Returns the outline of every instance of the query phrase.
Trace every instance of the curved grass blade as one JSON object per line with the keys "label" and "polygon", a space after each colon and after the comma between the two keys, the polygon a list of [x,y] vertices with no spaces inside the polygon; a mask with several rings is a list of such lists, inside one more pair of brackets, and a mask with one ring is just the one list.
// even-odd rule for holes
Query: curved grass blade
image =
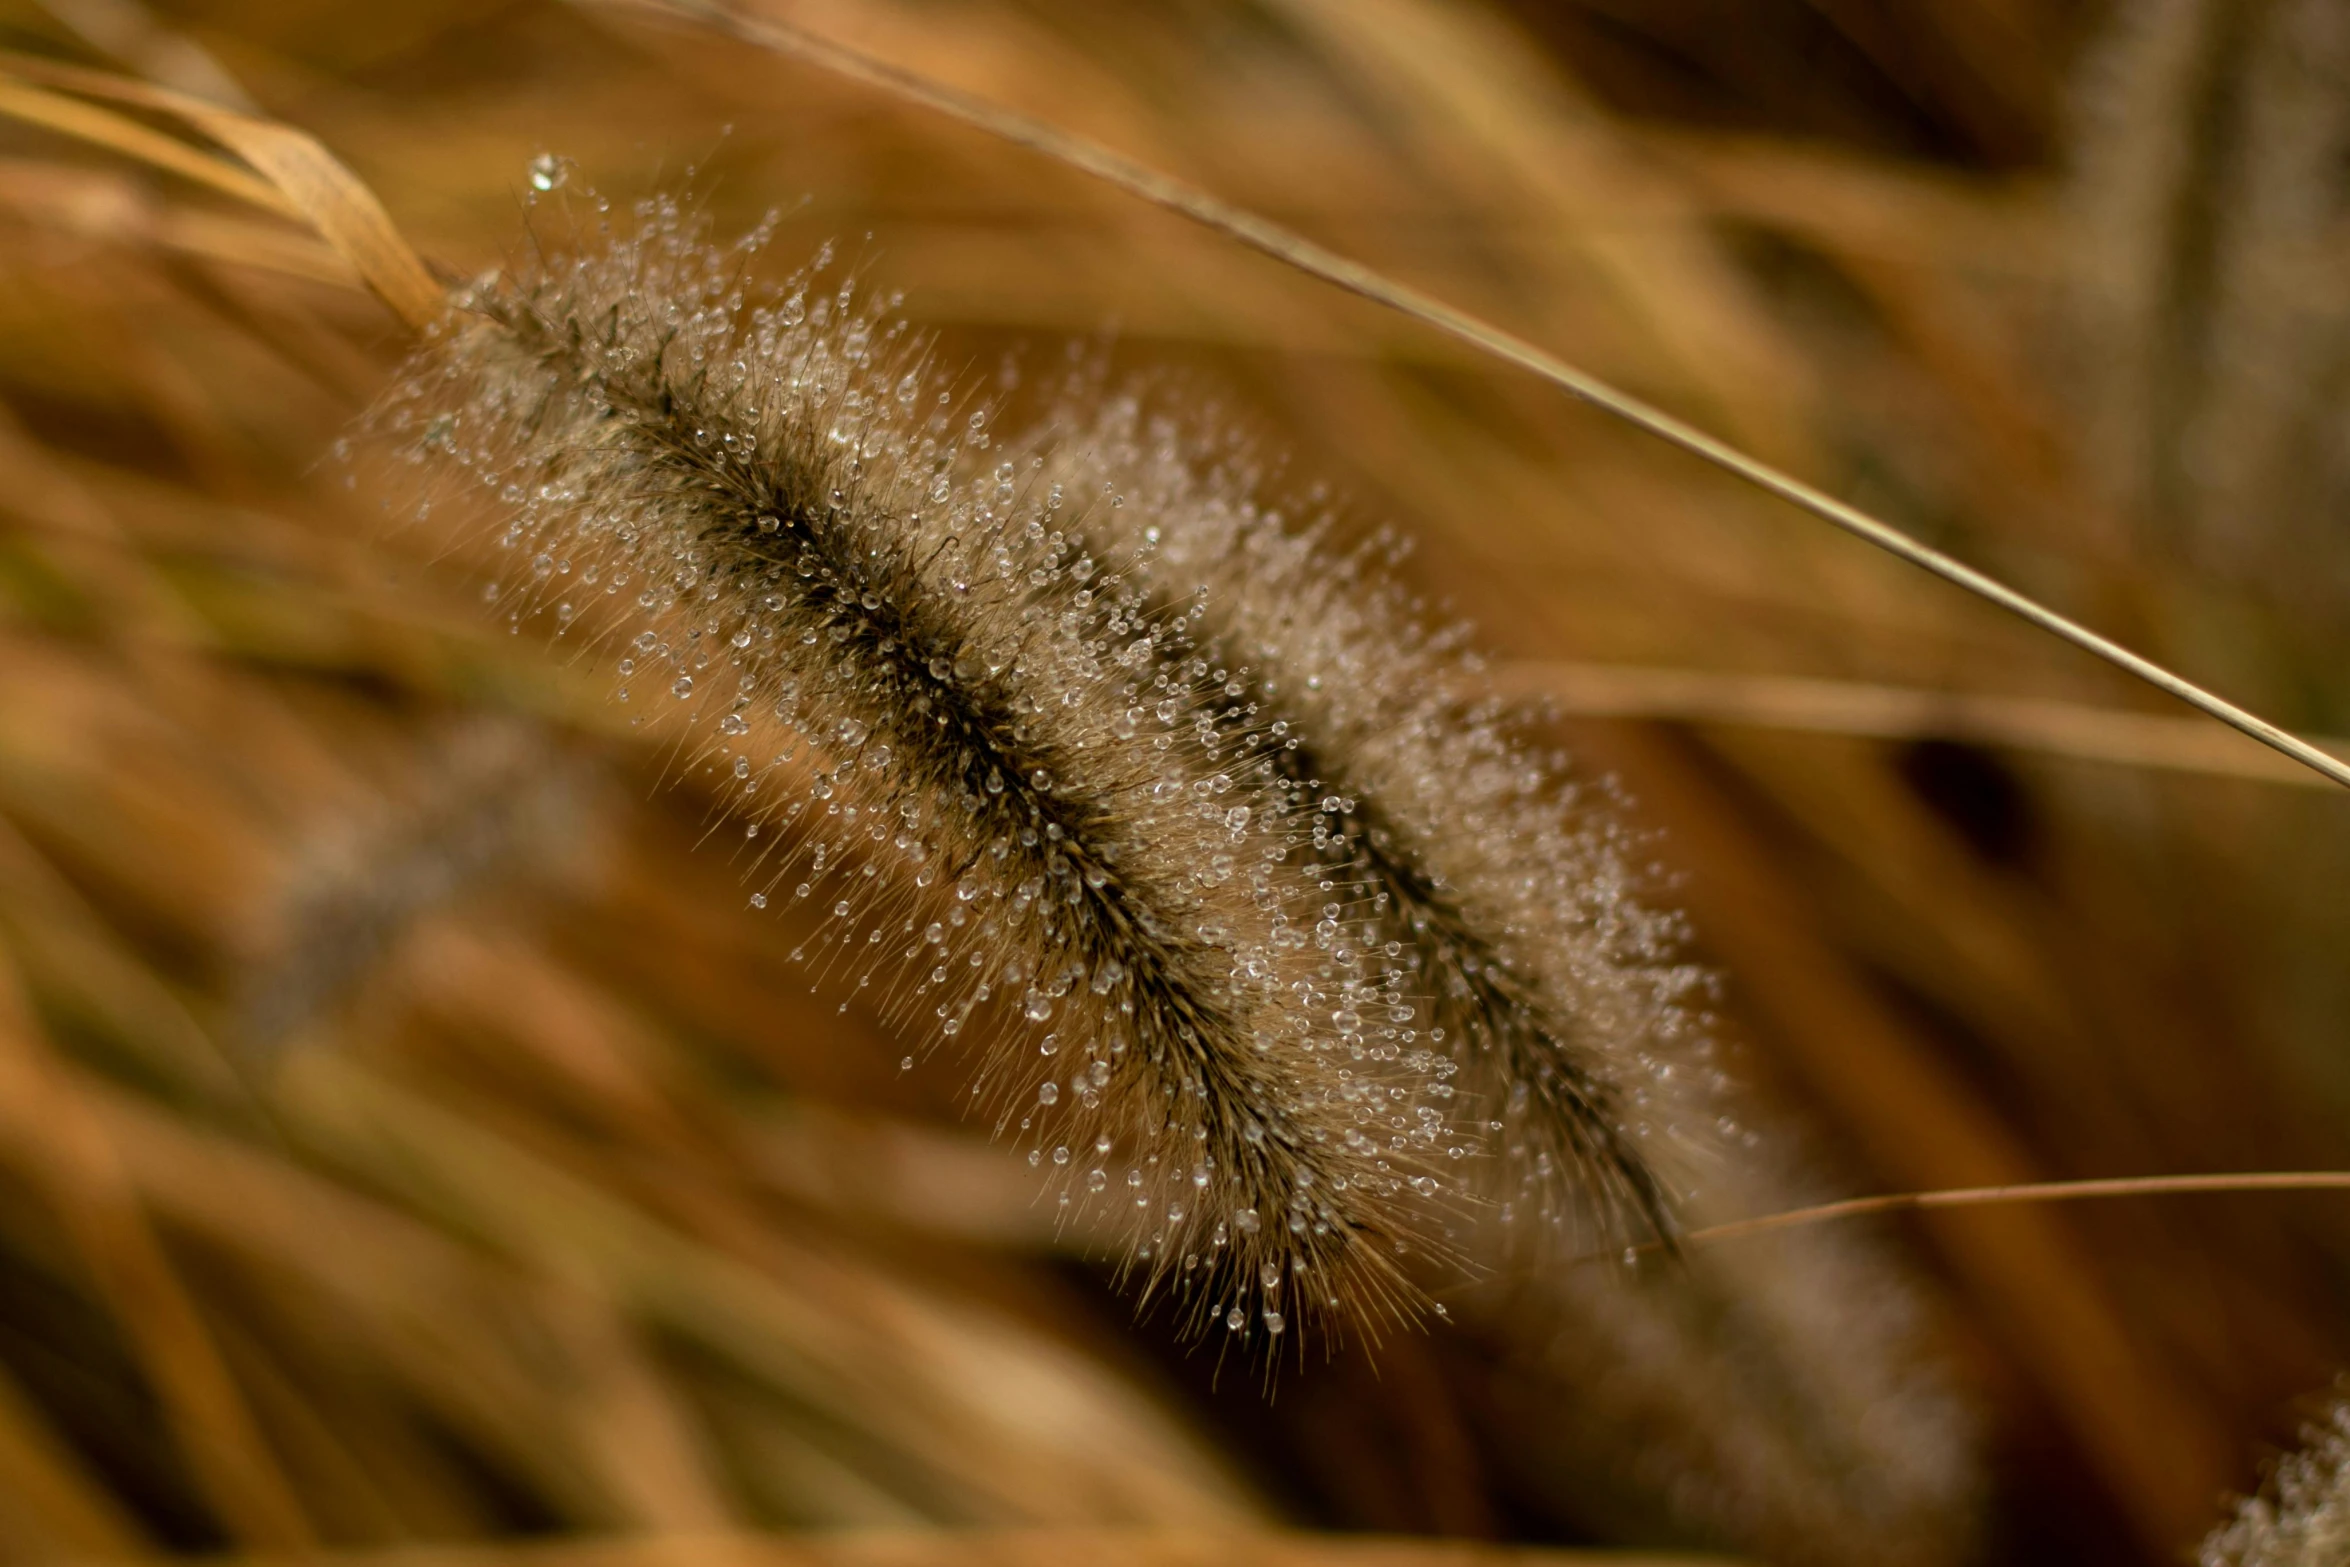
{"label": "curved grass blade", "polygon": [[[305,220],[350,263],[369,287],[410,327],[421,330],[447,310],[446,292],[398,230],[374,194],[314,137],[288,125],[239,113],[195,97],[117,75],[67,66],[19,54],[0,54],[0,111],[99,143],[207,184],[260,207]],[[266,179],[266,183],[128,118],[61,96],[60,90],[169,115],[233,152]]]}

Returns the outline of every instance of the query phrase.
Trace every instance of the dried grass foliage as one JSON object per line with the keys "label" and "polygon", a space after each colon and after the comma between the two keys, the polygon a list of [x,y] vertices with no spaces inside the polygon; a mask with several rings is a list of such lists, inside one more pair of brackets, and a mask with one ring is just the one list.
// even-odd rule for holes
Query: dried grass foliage
{"label": "dried grass foliage", "polygon": [[[227,160],[165,172],[140,137],[182,134],[156,98],[123,107],[112,153],[14,131],[0,173],[6,537],[0,539],[0,932],[24,1002],[8,1013],[0,1471],[18,1555],[501,1538],[522,1527],[690,1532],[743,1524],[1262,1526],[1276,1518],[1649,1539],[1691,1534],[1792,1559],[1944,1559],[1970,1511],[1964,1432],[1885,1394],[1914,1338],[1959,1357],[1991,1415],[1993,1538],[2193,1540],[2293,1394],[2324,1382],[2344,1351],[2329,1269],[2347,1238],[2326,1198],[2214,1197],[1921,1219],[1922,1316],[1879,1303],[1894,1259],[1820,1237],[1756,1237],[1650,1289],[1512,1276],[1458,1306],[1460,1332],[1297,1373],[1271,1405],[1191,1388],[1050,1255],[1087,1241],[1037,1221],[1026,1173],[956,1129],[952,1073],[897,1073],[902,1047],[867,1013],[790,981],[789,932],[747,913],[725,858],[692,847],[719,794],[631,739],[593,672],[502,634],[321,455],[388,374],[403,337],[301,226],[259,216]],[[348,161],[418,249],[469,276],[510,249],[526,163],[552,149],[616,187],[692,162],[723,221],[811,192],[787,239],[876,234],[866,262],[989,380],[1000,351],[1122,322],[1121,360],[1166,371],[1424,539],[1415,570],[1574,706],[1697,726],[1574,723],[1567,737],[1663,827],[1751,1077],[1819,1133],[1834,1190],[1996,1185],[2054,1176],[2342,1164],[2340,808],[2196,747],[2105,673],[1413,330],[1037,163],[772,58],[590,8],[418,6],[366,29],[328,7],[194,9],[133,38],[58,6],[14,41],[204,93],[220,75]],[[1119,15],[1072,7],[792,6],[789,19],[1072,126],[1518,330],[2310,730],[2350,728],[2323,626],[2274,633],[2262,614],[2317,572],[2211,580],[2110,473],[2046,357],[2081,309],[2063,189],[1747,133],[1666,131],[1605,106],[1637,74],[1573,43],[1546,54],[1511,14],[1393,2]],[[2263,317],[2228,341],[2296,347],[2186,396],[2268,430],[2322,399],[2321,333]],[[2060,93],[2049,51],[1983,49],[1961,125]],[[2175,99],[2147,67],[2105,137],[2135,148]],[[2298,298],[2287,269],[2247,259],[2237,316]],[[1817,1174],[1752,1181],[1709,1220],[1787,1205]],[[2316,104],[2249,164],[2285,180],[2328,99]],[[1587,664],[1681,670],[1678,684],[1572,685]],[[2326,7],[2261,7],[2271,52]],[[1859,52],[1947,107],[1884,35]],[[2263,247],[2279,196],[2222,232]],[[424,292],[396,258],[373,264],[421,315]],[[1910,44],[1972,25],[1919,7]],[[1955,705],[1887,702],[1883,685],[1958,693]],[[1034,1539],[951,1551],[1107,1551]],[[295,146],[218,138],[256,164]]]}

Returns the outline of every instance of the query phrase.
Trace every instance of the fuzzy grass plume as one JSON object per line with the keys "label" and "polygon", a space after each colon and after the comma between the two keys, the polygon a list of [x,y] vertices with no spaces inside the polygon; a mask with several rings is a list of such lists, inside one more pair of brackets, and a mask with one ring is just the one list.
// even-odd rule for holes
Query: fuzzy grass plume
{"label": "fuzzy grass plume", "polygon": [[1672,1238],[1674,1207],[1655,1154],[1676,1129],[1641,1112],[1655,1084],[1701,1063],[1707,1049],[1686,1003],[1702,976],[1676,958],[1685,934],[1678,917],[1643,904],[1626,828],[1600,791],[1570,779],[1563,756],[1536,749],[1489,690],[1468,626],[1434,620],[1395,575],[1404,547],[1387,535],[1342,552],[1328,545],[1335,519],[1308,513],[1300,526],[1271,501],[1243,442],[1194,427],[1137,395],[1107,396],[1088,386],[1066,401],[1054,439],[1064,458],[1105,472],[1131,503],[1114,517],[1142,572],[1170,599],[1187,586],[1207,608],[1203,624],[1225,663],[1255,667],[1252,701],[1303,742],[1274,754],[1273,784],[1311,823],[1312,854],[1354,892],[1376,939],[1409,956],[1412,987],[1428,1008],[1429,1036],[1460,1068],[1463,1110],[1496,1144],[1477,1184],[1499,1221],[1540,1237],[1571,1228],[1574,1246],[1636,1235]]}
{"label": "fuzzy grass plume", "polygon": [[2337,1403],[2322,1424],[2308,1431],[2303,1449],[2282,1458],[2263,1494],[2243,1500],[2233,1517],[2204,1540],[2198,1557],[2202,1567],[2330,1567],[2350,1559],[2350,1403]]}
{"label": "fuzzy grass plume", "polygon": [[2196,559],[2332,626],[2350,586],[2336,563],[2335,535],[2350,477],[2340,394],[2350,357],[2350,320],[2338,287],[2350,193],[2350,7],[2339,0],[2266,0],[2254,5],[2195,0],[2140,0],[2119,8],[2084,77],[2075,201],[2083,276],[2077,294],[2084,364],[2093,368],[2098,456],[2109,490]]}
{"label": "fuzzy grass plume", "polygon": [[[1296,735],[1251,697],[1254,678],[1203,635],[1204,602],[1167,600],[1153,580],[1093,554],[1086,519],[1121,499],[1072,493],[992,441],[987,414],[941,386],[905,327],[813,266],[762,298],[741,280],[760,234],[725,252],[672,202],[641,204],[635,225],[474,285],[379,418],[419,458],[471,473],[504,508],[497,546],[513,566],[489,590],[519,625],[536,614],[618,644],[619,697],[679,725],[689,763],[731,777],[756,904],[808,904],[824,923],[800,955],[854,988],[880,987],[885,1015],[934,1039],[993,1033],[972,1094],[1057,1182],[1063,1202],[1130,1212],[1128,1260],[1152,1289],[1173,1286],[1232,1330],[1280,1334],[1299,1307],[1372,1319],[1420,1310],[1406,1258],[1444,1245],[1457,1170],[1479,1141],[1448,1109],[1455,1063],[1414,1021],[1413,967],[1313,848],[1315,811],[1278,782]],[[974,1028],[983,1007],[1012,1027]]]}

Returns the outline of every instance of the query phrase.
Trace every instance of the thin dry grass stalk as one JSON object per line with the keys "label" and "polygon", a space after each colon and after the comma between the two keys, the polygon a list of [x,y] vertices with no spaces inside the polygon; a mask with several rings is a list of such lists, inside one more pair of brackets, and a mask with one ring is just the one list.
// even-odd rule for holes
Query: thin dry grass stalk
{"label": "thin dry grass stalk", "polygon": [[591,3],[692,20],[891,93],[1087,173],[1345,290],[1406,315],[1496,358],[1518,366],[1651,435],[1969,592],[2188,704],[2348,789],[2350,765],[1900,530],[1608,384],[1513,334],[1098,144],[837,44],[800,28],[698,0],[582,0]]}
{"label": "thin dry grass stalk", "polygon": [[2033,1183],[1889,1194],[1847,1199],[1707,1226],[1687,1232],[1687,1243],[1697,1245],[1854,1218],[1912,1211],[2181,1195],[2212,1195],[2350,1190],[2350,1171],[2296,1171],[2124,1177]]}
{"label": "thin dry grass stalk", "polygon": [[[2108,765],[2321,789],[2329,782],[2273,752],[2254,749],[2195,719],[2080,703],[1868,683],[1612,664],[1523,661],[1499,665],[1492,684],[1569,717],[1663,720],[1899,741],[1944,740]],[[2350,754],[2350,739],[2311,737],[2329,751]]]}

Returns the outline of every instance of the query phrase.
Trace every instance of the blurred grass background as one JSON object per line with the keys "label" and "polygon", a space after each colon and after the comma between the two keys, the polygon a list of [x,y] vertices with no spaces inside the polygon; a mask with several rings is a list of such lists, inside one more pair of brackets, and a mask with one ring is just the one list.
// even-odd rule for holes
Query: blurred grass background
{"label": "blurred grass background", "polygon": [[[398,326],[305,234],[120,158],[19,126],[0,129],[0,1559],[432,1544],[437,1562],[723,1550],[784,1560],[1183,1560],[1194,1535],[1246,1533],[1265,1561],[1322,1560],[1324,1530],[1593,1545],[1619,1532],[1554,1446],[1510,1333],[1451,1331],[1258,1378],[1184,1357],[1030,1206],[1032,1179],[953,1116],[958,1079],[786,968],[791,926],[747,911],[724,853],[696,846],[713,799],[615,720],[600,674],[481,612],[472,581],[330,453],[405,350]],[[1827,1178],[1856,1193],[2077,1176],[2350,1165],[2350,809],[2055,643],[1446,342],[1062,170],[798,65],[638,15],[550,1],[9,0],[0,42],[246,104],[318,135],[370,184],[424,253],[468,275],[520,243],[527,166],[551,152],[615,200],[689,181],[725,231],[782,207],[784,264],[828,237],[984,377],[1112,332],[1115,363],[1194,387],[1369,524],[1401,524],[1428,590],[1475,617],[1589,768],[1621,777],[1687,897],[1743,1074],[1811,1118]],[[2350,732],[2343,654],[2345,19],[2339,3],[2037,0],[1192,0],[1148,7],[1061,0],[759,0],[780,16],[1103,140],[1525,334],[2299,729]],[[2175,1560],[2345,1365],[2350,1218],[2338,1197],[2258,1195],[1940,1214],[1889,1231],[1934,1285],[1950,1353],[1988,1418],[1991,1560]],[[882,1544],[752,1544],[742,1532],[848,1529],[895,1530]]]}

